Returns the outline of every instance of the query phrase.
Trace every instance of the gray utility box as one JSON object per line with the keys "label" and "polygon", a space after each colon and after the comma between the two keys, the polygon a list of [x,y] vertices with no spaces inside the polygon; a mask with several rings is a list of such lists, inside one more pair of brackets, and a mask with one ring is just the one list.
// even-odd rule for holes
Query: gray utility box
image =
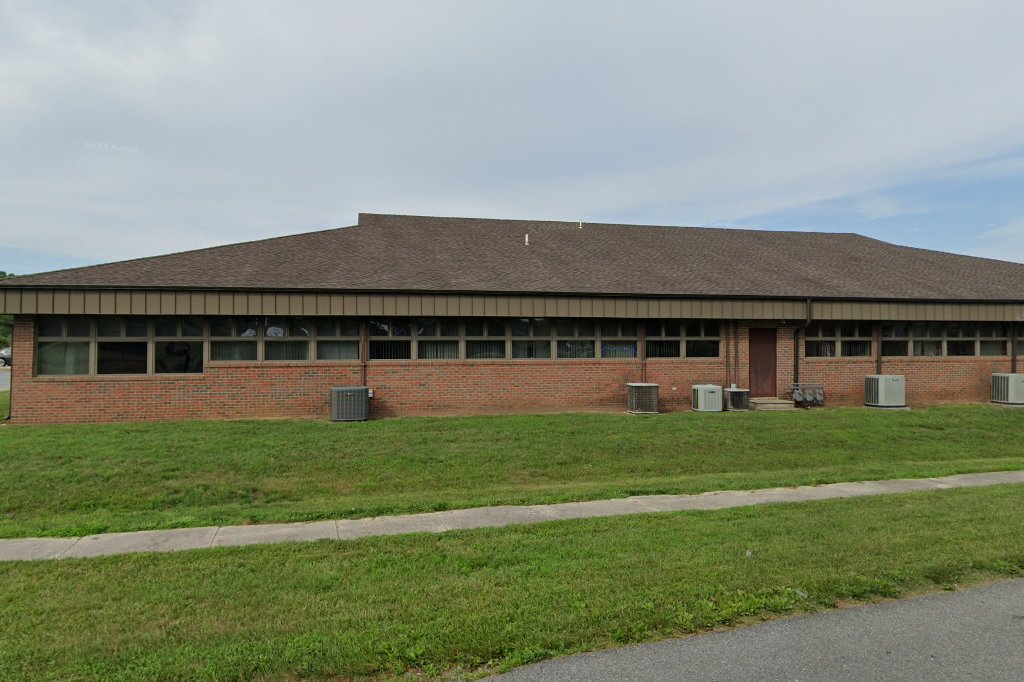
{"label": "gray utility box", "polygon": [[369,408],[370,392],[368,387],[361,386],[357,387],[337,387],[331,389],[331,421],[366,421],[369,417]]}
{"label": "gray utility box", "polygon": [[865,378],[865,404],[870,407],[901,408],[906,406],[905,394],[906,384],[904,375],[870,375]]}
{"label": "gray utility box", "polygon": [[658,414],[659,385],[650,383],[627,383],[627,394],[628,412],[635,414]]}

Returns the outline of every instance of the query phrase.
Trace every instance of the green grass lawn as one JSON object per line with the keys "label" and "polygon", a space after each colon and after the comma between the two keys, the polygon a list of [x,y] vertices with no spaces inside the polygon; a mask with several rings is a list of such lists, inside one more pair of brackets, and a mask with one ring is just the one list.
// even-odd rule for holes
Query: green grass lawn
{"label": "green grass lawn", "polygon": [[0,420],[5,419],[9,416],[10,404],[10,391],[0,391]]}
{"label": "green grass lawn", "polygon": [[1024,576],[1024,486],[1016,485],[705,512],[691,512],[546,523],[531,526],[311,544],[291,544],[32,563],[0,562],[0,679],[206,680],[388,677],[414,669],[432,675],[493,671],[556,655],[678,635],[744,620],[829,607],[837,600],[868,600],[1004,576]]}
{"label": "green grass lawn", "polygon": [[1024,452],[1016,436],[1024,427],[1024,412],[980,405],[897,412],[841,409],[779,413],[715,414],[678,413],[645,418],[614,414],[577,414],[449,418],[411,418],[344,424],[313,421],[184,422],[152,424],[0,427],[0,537],[73,535],[155,528],[352,517],[498,504],[520,504],[619,497],[633,494],[678,493],[884,478],[933,476],[967,472],[1024,468]]}

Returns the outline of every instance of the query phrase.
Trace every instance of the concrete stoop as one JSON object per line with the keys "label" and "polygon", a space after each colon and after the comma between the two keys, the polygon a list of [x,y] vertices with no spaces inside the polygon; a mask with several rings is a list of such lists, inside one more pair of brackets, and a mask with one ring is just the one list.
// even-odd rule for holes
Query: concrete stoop
{"label": "concrete stoop", "polygon": [[750,398],[750,406],[752,410],[776,411],[797,410],[793,401],[776,398],[766,397],[760,398]]}

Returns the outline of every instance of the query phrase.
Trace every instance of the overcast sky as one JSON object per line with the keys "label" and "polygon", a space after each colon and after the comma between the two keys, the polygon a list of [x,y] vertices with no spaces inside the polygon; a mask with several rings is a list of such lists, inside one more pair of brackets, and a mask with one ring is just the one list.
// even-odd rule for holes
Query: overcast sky
{"label": "overcast sky", "polygon": [[0,271],[32,272],[354,224],[358,211],[855,232],[902,244],[1024,261],[1024,4],[1018,0],[897,0],[844,2],[515,0],[314,2],[0,2]]}

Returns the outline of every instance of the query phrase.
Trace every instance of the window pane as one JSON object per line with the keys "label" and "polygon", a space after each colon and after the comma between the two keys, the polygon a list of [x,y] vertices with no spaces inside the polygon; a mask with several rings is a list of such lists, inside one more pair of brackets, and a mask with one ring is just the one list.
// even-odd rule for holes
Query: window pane
{"label": "window pane", "polygon": [[550,341],[512,341],[512,359],[535,359],[550,358]]}
{"label": "window pane", "polygon": [[856,323],[845,322],[840,325],[840,335],[844,337],[856,337],[858,334],[858,329]]}
{"label": "window pane", "polygon": [[288,335],[292,337],[310,337],[312,334],[312,325],[310,319],[303,317],[287,318]]}
{"label": "window pane", "polygon": [[232,326],[232,321],[230,317],[216,317],[211,319],[210,328],[210,333],[212,337],[230,337],[233,335]]}
{"label": "window pane", "polygon": [[97,318],[97,335],[103,337],[122,337],[122,331],[120,319],[115,317],[104,316]]}
{"label": "window pane", "polygon": [[648,337],[661,337],[663,334],[661,320],[648,320],[644,322],[645,335]]}
{"label": "window pane", "polygon": [[149,334],[149,329],[148,320],[144,318],[134,317],[129,317],[125,319],[126,337],[147,337]]}
{"label": "window pane", "polygon": [[147,374],[147,344],[143,342],[99,342],[97,346],[97,374]]}
{"label": "window pane", "polygon": [[39,317],[38,324],[38,335],[41,337],[64,337],[64,318],[56,316]]}
{"label": "window pane", "polygon": [[174,337],[178,336],[178,326],[176,318],[162,317],[154,319],[154,335],[158,337]]}
{"label": "window pane", "polygon": [[182,335],[187,337],[198,336],[200,337],[204,335],[204,327],[202,318],[198,317],[185,317],[181,319],[181,327]]}
{"label": "window pane", "polygon": [[577,331],[579,337],[594,337],[596,330],[594,320],[579,320],[577,323]]}
{"label": "window pane", "polygon": [[37,351],[38,375],[84,375],[89,373],[89,342],[81,342],[65,343],[59,342],[44,342],[38,344]]}
{"label": "window pane", "polygon": [[975,340],[947,340],[947,356],[975,356]]}
{"label": "window pane", "polygon": [[530,327],[528,318],[514,318],[511,323],[511,335],[514,337],[530,337]]}
{"label": "window pane", "polygon": [[632,320],[624,320],[619,324],[621,336],[629,338],[630,337],[637,337],[637,323]]}
{"label": "window pane", "polygon": [[685,335],[693,337],[700,337],[701,333],[700,322],[695,320],[690,320],[685,323]]}
{"label": "window pane", "polygon": [[371,318],[369,321],[369,335],[382,337],[390,335],[390,330],[391,326],[389,320],[385,318]]}
{"label": "window pane", "polygon": [[504,359],[506,356],[505,341],[467,341],[466,346],[466,355],[467,359]]}
{"label": "window pane", "polygon": [[459,355],[457,341],[444,341],[431,340],[418,342],[418,359],[458,359]]}
{"label": "window pane", "polygon": [[309,341],[266,341],[264,349],[264,359],[267,361],[289,361],[308,360],[309,356]]}
{"label": "window pane", "polygon": [[465,319],[465,332],[466,336],[472,336],[479,337],[484,336],[484,321],[480,318]]}
{"label": "window pane", "polygon": [[908,327],[907,323],[897,322],[891,323],[883,323],[881,333],[882,337],[897,338],[904,338],[908,336]]}
{"label": "window pane", "polygon": [[719,357],[719,341],[686,341],[685,344],[686,357]]}
{"label": "window pane", "polygon": [[669,341],[649,340],[646,345],[647,353],[647,357],[651,358],[668,357],[680,357],[680,341]]}
{"label": "window pane", "polygon": [[319,341],[317,344],[317,359],[322,360],[355,360],[359,359],[359,343],[356,341]]}
{"label": "window pane", "polygon": [[455,337],[459,336],[459,323],[457,318],[442,318],[438,320],[440,336],[447,337]]}
{"label": "window pane", "polygon": [[998,341],[984,340],[980,342],[980,354],[983,356],[1002,356],[1007,355],[1007,345],[1006,341]]}
{"label": "window pane", "polygon": [[704,335],[707,337],[715,337],[719,336],[719,322],[715,321],[706,321],[703,323]]}
{"label": "window pane", "polygon": [[881,356],[898,357],[904,357],[908,355],[908,341],[903,341],[883,340],[881,346]]}
{"label": "window pane", "polygon": [[317,337],[333,337],[338,335],[337,320],[334,318],[325,318],[321,317],[316,319],[315,325]]}
{"label": "window pane", "polygon": [[836,346],[835,341],[820,341],[808,340],[805,344],[805,357],[835,357],[836,353]]}
{"label": "window pane", "polygon": [[602,341],[601,346],[601,357],[606,358],[635,358],[637,355],[637,346],[635,341]]}
{"label": "window pane", "polygon": [[236,333],[238,337],[252,338],[256,337],[258,333],[259,321],[257,317],[246,317],[244,318],[236,318],[235,322],[236,326]]}
{"label": "window pane", "polygon": [[417,336],[438,336],[438,321],[434,318],[420,318],[415,321],[415,327]]}
{"label": "window pane", "polygon": [[409,319],[403,318],[395,318],[391,320],[391,328],[392,336],[399,337],[407,337],[411,335],[411,324]]}
{"label": "window pane", "polygon": [[267,317],[265,323],[265,337],[270,338],[281,338],[286,336],[287,332],[285,318],[276,316]]}
{"label": "window pane", "polygon": [[91,318],[86,316],[71,316],[67,318],[67,333],[68,337],[87,337],[91,336]]}
{"label": "window pane", "polygon": [[256,347],[256,343],[249,341],[213,341],[211,344],[211,361],[255,361],[257,356]]}
{"label": "window pane", "polygon": [[411,341],[371,341],[369,345],[369,357],[376,360],[385,359],[411,359]]}
{"label": "window pane", "polygon": [[534,337],[551,337],[551,318],[535,318],[532,320],[533,334]]}
{"label": "window pane", "polygon": [[156,373],[203,373],[203,343],[199,341],[172,341],[170,342],[156,342],[155,347],[155,361],[154,368]]}
{"label": "window pane", "polygon": [[680,337],[681,325],[679,321],[673,320],[666,320],[664,323],[664,335],[667,337]]}
{"label": "window pane", "polygon": [[360,334],[358,318],[352,317],[343,317],[338,320],[339,324],[339,336],[358,337]]}
{"label": "window pane", "polygon": [[575,336],[575,322],[570,319],[557,319],[555,325],[556,331],[556,335],[560,337],[571,337]]}
{"label": "window pane", "polygon": [[871,341],[866,340],[854,341],[844,340],[841,347],[843,356],[848,357],[871,357]]}
{"label": "window pane", "polygon": [[506,321],[503,319],[488,319],[486,322],[487,335],[491,337],[504,337],[506,334]]}
{"label": "window pane", "polygon": [[595,341],[558,341],[557,348],[559,358],[575,359],[586,358],[595,358]]}
{"label": "window pane", "polygon": [[1007,336],[1005,325],[1001,323],[984,323],[979,326],[979,335],[984,338],[1001,338]]}
{"label": "window pane", "polygon": [[941,341],[935,340],[921,341],[915,340],[913,343],[913,355],[917,356],[934,357],[941,356]]}

